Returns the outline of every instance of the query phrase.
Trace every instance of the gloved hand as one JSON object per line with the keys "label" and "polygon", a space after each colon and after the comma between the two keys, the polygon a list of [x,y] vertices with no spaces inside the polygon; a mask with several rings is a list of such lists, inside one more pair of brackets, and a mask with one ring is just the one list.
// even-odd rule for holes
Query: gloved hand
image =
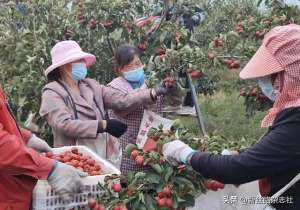
{"label": "gloved hand", "polygon": [[191,158],[193,154],[198,153],[196,152],[198,151],[194,150],[180,140],[177,140],[170,142],[163,145],[163,155],[167,157],[171,157],[175,159],[179,162],[181,162],[185,164],[189,164],[188,163],[189,158]]}
{"label": "gloved hand", "polygon": [[118,120],[114,119],[109,119],[107,120],[103,120],[103,131],[108,133],[117,138],[124,134],[127,130],[127,125],[124,123]]}
{"label": "gloved hand", "polygon": [[48,145],[46,141],[41,139],[34,134],[33,134],[29,140],[28,141],[27,146],[39,152],[51,152],[52,150],[52,148]]}
{"label": "gloved hand", "polygon": [[63,163],[57,161],[54,166],[54,168],[48,178],[48,181],[50,185],[53,189],[60,197],[64,202],[69,203],[72,199],[73,195],[82,191],[83,189],[83,184],[81,180],[81,177],[86,177],[87,173],[78,170],[73,167]]}

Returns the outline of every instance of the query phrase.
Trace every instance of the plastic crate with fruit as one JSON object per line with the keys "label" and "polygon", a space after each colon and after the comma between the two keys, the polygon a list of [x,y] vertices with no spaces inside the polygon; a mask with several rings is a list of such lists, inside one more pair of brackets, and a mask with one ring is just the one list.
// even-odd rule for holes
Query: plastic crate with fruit
{"label": "plastic crate with fruit", "polygon": [[87,172],[89,176],[82,179],[85,186],[84,192],[76,194],[72,202],[68,204],[63,203],[56,193],[53,191],[47,181],[43,180],[39,180],[33,191],[33,195],[32,210],[53,210],[84,209],[88,202],[88,198],[92,197],[96,197],[97,194],[101,193],[101,187],[99,187],[98,183],[103,183],[106,175],[115,174],[120,174],[120,171],[110,163],[104,159],[100,157],[88,148],[84,146],[67,146],[65,147],[57,148],[53,148],[53,154],[45,154],[50,158],[60,161],[73,166],[80,170]]}

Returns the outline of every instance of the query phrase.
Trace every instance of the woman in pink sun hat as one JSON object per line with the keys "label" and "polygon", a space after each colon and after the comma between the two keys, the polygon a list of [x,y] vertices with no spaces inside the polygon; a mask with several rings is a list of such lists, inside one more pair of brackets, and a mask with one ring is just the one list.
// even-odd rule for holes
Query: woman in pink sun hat
{"label": "woman in pink sun hat", "polygon": [[[265,37],[262,44],[250,61],[240,73],[240,77],[244,79],[256,79],[264,94],[269,98],[274,101],[274,105],[262,121],[262,127],[268,127],[268,130],[255,145],[247,149],[240,151],[239,155],[215,155],[194,150],[184,143],[178,140],[165,144],[163,148],[163,152],[165,156],[173,157],[178,161],[190,165],[197,171],[201,173],[204,177],[213,179],[226,184],[241,184],[260,179],[259,184],[261,195],[270,197],[284,187],[282,191],[272,198],[271,202],[272,206],[279,210],[296,210],[300,209],[300,186],[298,173],[300,172],[300,26],[295,24],[283,26],[279,26],[272,29]],[[284,203],[281,198],[285,198]]]}
{"label": "woman in pink sun hat", "polygon": [[141,90],[130,94],[122,93],[111,87],[107,87],[100,84],[95,80],[86,77],[88,71],[87,68],[95,63],[96,59],[94,55],[84,52],[76,42],[70,40],[58,42],[51,50],[52,64],[45,71],[45,75],[48,79],[49,83],[43,88],[42,101],[40,108],[40,114],[48,123],[51,127],[54,138],[54,146],[57,147],[72,145],[85,145],[101,156],[106,158],[106,154],[108,134],[118,138],[126,131],[127,125],[115,119],[108,119],[105,110],[110,109],[117,111],[132,110],[141,105],[154,104],[158,96],[168,92],[168,88],[159,85],[154,89]]}

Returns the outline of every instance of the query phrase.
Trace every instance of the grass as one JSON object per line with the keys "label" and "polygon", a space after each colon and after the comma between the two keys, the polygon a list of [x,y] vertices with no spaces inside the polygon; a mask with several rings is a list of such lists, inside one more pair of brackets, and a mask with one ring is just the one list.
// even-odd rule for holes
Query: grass
{"label": "grass", "polygon": [[[260,127],[260,123],[265,114],[262,112],[258,112],[253,116],[249,118],[245,116],[245,107],[243,104],[243,99],[239,97],[237,92],[231,93],[225,93],[221,91],[211,96],[203,96],[199,97],[200,107],[204,118],[204,122],[207,132],[211,134],[212,133],[219,135],[222,135],[228,139],[238,140],[244,137],[246,138],[257,139],[263,134],[265,130]],[[174,116],[171,118],[179,118],[193,133],[197,134],[201,134],[196,117],[182,117]]]}

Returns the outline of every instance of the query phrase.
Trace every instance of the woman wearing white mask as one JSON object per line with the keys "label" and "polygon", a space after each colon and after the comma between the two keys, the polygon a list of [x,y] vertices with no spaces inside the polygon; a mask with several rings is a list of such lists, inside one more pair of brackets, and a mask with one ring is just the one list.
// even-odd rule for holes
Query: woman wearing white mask
{"label": "woman wearing white mask", "polygon": [[[259,179],[261,196],[271,196],[282,188],[292,180],[300,172],[300,25],[292,24],[284,26],[278,26],[273,29],[266,35],[260,48],[241,72],[240,77],[244,79],[257,79],[260,86],[264,94],[274,102],[273,106],[262,121],[262,127],[267,127],[268,131],[263,136],[255,145],[243,151],[238,155],[229,155],[225,156],[217,155],[195,151],[178,139],[163,146],[163,155],[172,157],[183,163],[188,164],[207,178],[211,178],[226,184],[240,184]],[[280,195],[286,200],[278,198],[273,201],[272,205],[279,210],[296,210],[300,209],[300,184],[298,181]]]}
{"label": "woman wearing white mask", "polygon": [[[130,45],[123,45],[116,49],[114,57],[115,69],[116,72],[119,76],[109,83],[108,86],[116,89],[119,93],[128,94],[143,90],[144,91],[149,89],[146,83],[143,66],[143,64],[140,59],[140,53],[138,49]],[[150,106],[145,104],[141,104],[134,109],[121,111],[113,110],[109,112],[111,118],[115,118],[123,122],[128,125],[127,131],[120,139],[121,146],[123,151],[128,143],[136,143],[137,137],[144,111],[144,109],[150,110],[159,114],[162,114],[162,102],[163,98],[159,97],[156,104]],[[124,151],[122,155],[121,166],[121,171],[124,175],[131,171],[140,171],[146,169],[136,164],[136,162],[126,157]],[[174,97],[174,102],[180,104],[182,101],[182,99],[178,97]],[[171,89],[175,87],[170,87]]]}
{"label": "woman wearing white mask", "polygon": [[94,55],[82,51],[79,45],[73,40],[59,42],[51,49],[52,65],[45,70],[45,75],[49,82],[43,89],[42,100],[40,111],[40,115],[45,118],[52,129],[54,140],[54,146],[58,147],[72,145],[83,145],[87,146],[103,157],[106,158],[106,152],[107,132],[113,136],[119,137],[127,130],[127,125],[115,119],[107,119],[105,112],[106,108],[118,111],[129,110],[133,110],[142,105],[151,104],[155,103],[158,96],[167,92],[167,88],[158,85],[155,89],[149,89],[137,91],[129,94],[120,92],[112,88],[101,85],[95,80],[87,78],[87,68],[95,63],[96,59]]}

